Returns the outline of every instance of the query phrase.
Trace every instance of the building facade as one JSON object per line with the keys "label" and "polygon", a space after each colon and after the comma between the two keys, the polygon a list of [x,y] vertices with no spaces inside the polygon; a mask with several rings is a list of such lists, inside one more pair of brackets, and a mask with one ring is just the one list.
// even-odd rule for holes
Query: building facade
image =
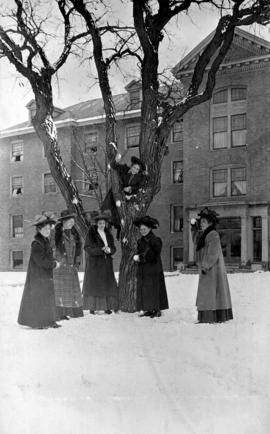
{"label": "building facade", "polygon": [[[163,162],[160,192],[155,198],[148,212],[160,221],[160,228],[156,231],[163,241],[162,257],[165,270],[172,270],[184,264],[188,266],[194,262],[194,249],[190,234],[190,220],[203,206],[213,207],[220,215],[219,231],[226,263],[241,267],[269,268],[269,254],[270,220],[269,215],[270,193],[269,187],[270,175],[270,43],[237,28],[232,46],[218,72],[215,89],[211,100],[189,111],[182,120],[176,123],[168,141],[168,153]],[[46,210],[52,211],[59,215],[65,204],[51,176],[42,146],[33,129],[31,121],[35,108],[33,100],[27,105],[29,121],[0,132],[0,179],[2,187],[0,194],[1,207],[0,214],[2,224],[0,228],[0,270],[25,270],[28,262],[33,231],[31,223],[35,215]],[[83,199],[85,209],[91,210],[98,208],[92,185],[96,181],[105,189],[106,180],[98,170],[90,182],[83,170],[82,160],[94,167],[96,160],[103,161],[105,169],[104,151],[105,135],[102,99],[94,99],[62,109],[55,108],[54,118],[57,129],[62,158],[76,183]],[[118,147],[123,156],[123,161],[129,164],[131,155],[138,155],[138,146],[140,127],[140,110],[141,92],[139,82],[133,81],[126,87],[127,93],[113,96],[116,110]],[[173,68],[173,73],[187,86],[191,77],[194,65],[200,53],[211,37],[211,34]],[[115,269],[119,264],[120,245],[115,263]]]}
{"label": "building facade", "polygon": [[[248,266],[255,268],[269,268],[269,253],[270,224],[269,215],[270,193],[269,187],[270,183],[270,43],[237,28],[232,46],[217,75],[215,89],[211,100],[191,110],[184,120],[184,178],[183,205],[185,210],[184,227],[184,261],[191,264],[194,260],[194,248],[188,227],[190,219],[197,215],[197,210],[204,206],[212,207],[219,213],[220,221],[218,228],[220,234],[224,257],[227,264],[234,264],[241,267]],[[187,84],[191,76],[195,60],[208,41],[208,37],[174,68],[175,74]]]}
{"label": "building facade", "polygon": [[[27,105],[29,121],[1,132],[0,147],[0,180],[2,187],[0,194],[2,224],[0,230],[0,270],[23,270],[27,267],[34,230],[31,224],[35,215],[49,210],[59,215],[66,205],[51,175],[42,144],[37,137],[31,124],[31,119],[35,110],[35,104],[33,100]],[[101,98],[77,104],[64,110],[55,108],[54,119],[57,129],[61,155],[67,168],[78,187],[86,210],[99,209],[93,189],[94,179],[89,180],[83,168],[83,161],[89,167],[95,166],[95,162],[101,162],[105,171],[106,164],[104,150],[105,138],[104,117]],[[164,162],[161,191],[150,212],[160,220],[159,234],[164,240],[163,256],[164,266],[167,270],[176,268],[178,263],[183,261],[183,208],[182,204],[183,168],[182,122],[174,127],[168,142],[169,153]],[[127,88],[127,93],[115,96],[114,101],[117,114],[117,134],[119,150],[123,156],[123,162],[130,164],[131,155],[139,156],[138,146],[140,129],[140,86],[134,80]],[[99,170],[93,172],[104,193],[105,187],[105,178]],[[115,269],[119,267],[120,253],[120,245],[118,245],[118,253],[115,259]]]}

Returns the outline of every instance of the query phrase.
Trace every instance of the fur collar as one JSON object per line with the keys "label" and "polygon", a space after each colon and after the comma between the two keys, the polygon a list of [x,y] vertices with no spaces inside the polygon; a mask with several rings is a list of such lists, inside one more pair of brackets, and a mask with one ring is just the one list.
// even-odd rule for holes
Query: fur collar
{"label": "fur collar", "polygon": [[197,243],[196,250],[197,251],[201,250],[204,246],[205,248],[205,240],[207,235],[212,231],[216,229],[214,225],[210,225],[205,230],[200,236]]}

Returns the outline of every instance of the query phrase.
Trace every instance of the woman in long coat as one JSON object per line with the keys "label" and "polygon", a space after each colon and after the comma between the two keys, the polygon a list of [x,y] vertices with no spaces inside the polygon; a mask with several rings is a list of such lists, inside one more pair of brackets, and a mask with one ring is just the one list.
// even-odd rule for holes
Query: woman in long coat
{"label": "woman in long coat", "polygon": [[54,258],[52,249],[50,245],[49,238],[51,230],[51,225],[56,222],[43,214],[35,217],[36,234],[31,246],[31,253],[27,271],[26,281],[20,307],[18,319],[18,324],[41,329],[51,327],[55,328],[61,326],[56,323],[56,314],[55,297],[53,279],[53,270],[60,265]]}
{"label": "woman in long coat", "polygon": [[193,219],[191,222],[192,237],[196,247],[196,260],[199,270],[199,282],[196,303],[198,314],[198,323],[209,323],[222,322],[233,319],[232,306],[228,281],[224,261],[219,235],[216,230],[216,225],[218,221],[216,212],[205,207],[198,215],[199,219]]}
{"label": "woman in long coat", "polygon": [[57,318],[64,319],[74,318],[83,316],[83,311],[82,307],[83,303],[78,275],[78,270],[80,265],[81,251],[81,242],[79,234],[74,225],[75,223],[75,214],[71,214],[68,210],[61,211],[61,215],[55,228],[55,235],[54,239],[55,243],[55,253],[56,259],[60,262],[60,266],[54,273],[54,280],[56,303]]}
{"label": "woman in long coat", "polygon": [[149,316],[152,318],[161,316],[161,310],[169,309],[163,269],[161,260],[162,240],[151,231],[158,226],[158,221],[152,217],[146,216],[134,221],[134,224],[139,227],[142,237],[138,240],[137,247],[137,252],[133,259],[138,263],[137,276],[137,310],[139,311],[143,310],[145,312],[141,316]]}
{"label": "woman in long coat", "polygon": [[111,233],[106,226],[108,222],[108,215],[104,213],[96,216],[95,221],[96,224],[91,226],[87,235],[84,248],[86,252],[86,265],[83,286],[83,308],[90,311],[91,314],[95,314],[96,311],[103,311],[108,314],[118,310],[118,289],[114,274],[113,267],[112,256],[116,250],[113,237]]}

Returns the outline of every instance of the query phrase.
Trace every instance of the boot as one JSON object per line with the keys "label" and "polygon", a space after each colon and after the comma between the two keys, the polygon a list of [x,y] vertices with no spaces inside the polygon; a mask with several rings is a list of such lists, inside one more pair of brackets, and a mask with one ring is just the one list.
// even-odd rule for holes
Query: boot
{"label": "boot", "polygon": [[139,315],[139,317],[148,317],[149,316],[150,318],[153,313],[152,311],[147,311],[145,312],[144,313]]}

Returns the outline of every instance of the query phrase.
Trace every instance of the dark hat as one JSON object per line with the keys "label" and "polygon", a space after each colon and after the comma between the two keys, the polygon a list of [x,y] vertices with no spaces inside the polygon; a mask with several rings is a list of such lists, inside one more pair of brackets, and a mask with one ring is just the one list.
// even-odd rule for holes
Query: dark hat
{"label": "dark hat", "polygon": [[105,210],[105,211],[101,213],[96,211],[92,212],[91,217],[95,222],[99,221],[100,220],[104,220],[108,222],[109,222],[111,218],[111,214],[110,210]]}
{"label": "dark hat", "polygon": [[133,224],[138,227],[142,225],[144,225],[152,229],[156,229],[159,225],[159,223],[157,219],[151,217],[146,215],[146,216],[138,218],[134,220]]}
{"label": "dark hat", "polygon": [[48,224],[52,225],[56,223],[56,219],[54,219],[51,217],[50,217],[44,213],[45,214],[40,215],[36,215],[32,224],[32,226],[40,226],[40,227],[44,226]]}
{"label": "dark hat", "polygon": [[71,218],[75,218],[76,216],[76,214],[74,213],[72,213],[68,210],[63,210],[62,212],[61,210],[60,217],[57,219],[60,220],[58,221],[67,219]]}
{"label": "dark hat", "polygon": [[140,166],[142,171],[146,170],[145,169],[145,165],[138,157],[134,156],[132,156],[131,159],[131,165],[135,165],[135,164]]}
{"label": "dark hat", "polygon": [[200,219],[204,218],[213,223],[213,224],[217,224],[219,220],[218,221],[218,216],[219,214],[215,212],[217,211],[212,210],[207,207],[204,207],[198,214],[198,215]]}

